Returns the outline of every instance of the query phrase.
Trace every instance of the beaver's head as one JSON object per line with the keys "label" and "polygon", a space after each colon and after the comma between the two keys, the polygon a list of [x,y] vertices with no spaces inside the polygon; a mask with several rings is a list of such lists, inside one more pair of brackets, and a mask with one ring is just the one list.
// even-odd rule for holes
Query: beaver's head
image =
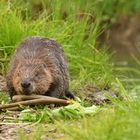
{"label": "beaver's head", "polygon": [[18,95],[19,94],[29,95],[32,94],[44,94],[49,89],[50,85],[52,82],[52,77],[51,73],[44,64],[37,63],[19,63],[13,74],[13,85]]}

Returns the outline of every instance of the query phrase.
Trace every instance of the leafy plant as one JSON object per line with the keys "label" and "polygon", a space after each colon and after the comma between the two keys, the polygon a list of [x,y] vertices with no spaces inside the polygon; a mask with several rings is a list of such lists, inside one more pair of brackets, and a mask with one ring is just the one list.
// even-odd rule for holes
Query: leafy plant
{"label": "leafy plant", "polygon": [[63,107],[59,107],[61,108],[51,110],[47,108],[44,108],[44,110],[35,110],[37,111],[30,109],[26,109],[22,111],[21,112],[18,119],[24,121],[33,121],[35,122],[48,121],[48,122],[55,119],[61,119],[59,118],[66,119],[74,119],[83,117],[87,115],[93,115],[99,111],[99,107],[97,107],[94,105],[90,107],[85,107],[80,105],[80,103],[75,102],[74,104]]}

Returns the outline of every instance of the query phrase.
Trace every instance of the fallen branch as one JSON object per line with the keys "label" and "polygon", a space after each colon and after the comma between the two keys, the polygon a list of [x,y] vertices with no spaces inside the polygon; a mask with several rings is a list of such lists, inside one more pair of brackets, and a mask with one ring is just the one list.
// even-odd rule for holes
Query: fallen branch
{"label": "fallen branch", "polygon": [[[26,106],[30,105],[45,104],[43,105],[52,104],[67,105],[71,103],[71,101],[62,99],[60,99],[52,97],[45,96],[35,95],[25,96],[27,95],[16,95],[11,99],[14,101],[18,101],[18,102],[2,105],[0,105],[0,110],[5,109],[13,109],[14,111],[14,107],[16,111],[21,105]],[[23,101],[24,100],[26,101]]]}
{"label": "fallen branch", "polygon": [[[40,99],[40,98],[48,100],[52,100],[51,101],[53,100],[54,101],[59,101],[63,99],[60,99],[53,97],[41,95],[14,95],[12,99],[13,102],[16,102],[28,100]],[[65,99],[65,101],[66,101],[66,100]]]}

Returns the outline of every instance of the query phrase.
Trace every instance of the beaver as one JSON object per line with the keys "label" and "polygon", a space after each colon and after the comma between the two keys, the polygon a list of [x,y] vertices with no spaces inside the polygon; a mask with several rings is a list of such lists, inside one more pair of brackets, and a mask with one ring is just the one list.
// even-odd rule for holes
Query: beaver
{"label": "beaver", "polygon": [[64,97],[74,98],[74,96],[69,90],[69,79],[68,68],[66,59],[64,55],[64,52],[60,45],[55,40],[47,38],[48,37],[38,36],[32,36],[27,38],[20,42],[18,46],[16,48],[13,55],[12,55],[6,77],[8,91],[12,100],[13,95],[21,95],[19,94],[27,95],[36,94],[49,96],[59,98],[66,98]]}

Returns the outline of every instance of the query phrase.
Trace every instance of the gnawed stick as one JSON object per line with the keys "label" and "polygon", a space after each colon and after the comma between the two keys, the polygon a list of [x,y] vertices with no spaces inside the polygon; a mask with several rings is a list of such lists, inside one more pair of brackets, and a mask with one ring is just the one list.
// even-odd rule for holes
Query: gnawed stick
{"label": "gnawed stick", "polygon": [[70,101],[69,100],[65,100],[51,97],[47,98],[42,98],[30,100],[22,101],[14,103],[7,104],[3,105],[0,105],[0,109],[4,109],[8,108],[19,107],[21,105],[27,106],[30,105],[44,104],[47,105],[45,104],[50,104],[54,103],[55,104],[66,105],[70,104]]}
{"label": "gnawed stick", "polygon": [[[42,97],[39,96],[38,98],[38,95],[28,95],[30,96],[24,95],[14,95],[12,98],[13,103],[14,102],[18,102],[21,101],[30,100],[42,98],[45,98],[45,96],[40,96]],[[47,99],[48,99],[48,98],[47,97]]]}
{"label": "gnawed stick", "polygon": [[53,97],[41,95],[14,95],[12,99],[13,103],[14,102],[22,101],[29,100],[37,99],[44,98],[42,99],[53,100],[51,99],[56,100],[58,101],[59,100],[62,100],[54,97]]}

